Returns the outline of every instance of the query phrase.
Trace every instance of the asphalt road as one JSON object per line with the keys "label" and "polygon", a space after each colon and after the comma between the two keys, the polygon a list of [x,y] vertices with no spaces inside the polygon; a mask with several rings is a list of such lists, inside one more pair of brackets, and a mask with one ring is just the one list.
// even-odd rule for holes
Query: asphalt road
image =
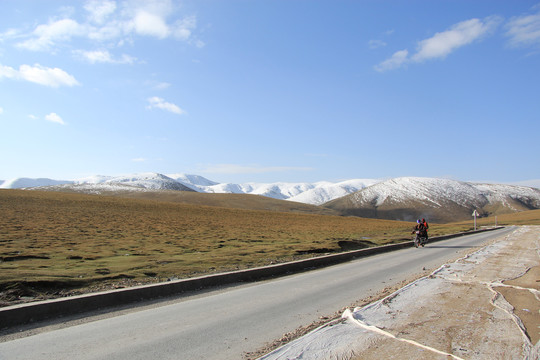
{"label": "asphalt road", "polygon": [[408,279],[426,269],[435,268],[457,257],[460,253],[480,246],[491,238],[505,235],[512,229],[505,229],[466,236],[430,244],[420,249],[411,248],[373,256],[326,268],[256,283],[240,285],[188,296],[119,314],[112,313],[110,317],[11,340],[0,339],[0,360],[31,359],[198,359],[242,359],[245,353],[255,350],[297,328],[311,323],[382,289]]}

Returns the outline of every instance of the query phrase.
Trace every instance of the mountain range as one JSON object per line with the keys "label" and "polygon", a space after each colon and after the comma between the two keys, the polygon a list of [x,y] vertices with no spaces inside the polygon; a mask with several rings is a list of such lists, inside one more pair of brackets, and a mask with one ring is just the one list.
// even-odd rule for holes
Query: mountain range
{"label": "mountain range", "polygon": [[349,195],[327,202],[323,206],[336,210],[345,215],[351,215],[365,217],[409,221],[413,221],[419,218],[425,218],[435,222],[447,222],[471,219],[473,211],[477,211],[480,216],[495,215],[535,209],[540,209],[540,189],[513,185],[471,183],[446,179],[404,177],[383,181]]}
{"label": "mountain range", "polygon": [[222,193],[259,195],[276,199],[292,201],[315,205],[319,205],[336,198],[350,194],[378,182],[378,180],[370,179],[361,179],[349,180],[335,183],[324,181],[312,183],[305,182],[297,183],[280,182],[276,183],[244,183],[240,184],[215,182],[198,175],[178,174],[165,175],[157,173],[144,173],[125,176],[96,176],[70,181],[55,180],[46,178],[33,179],[27,178],[18,178],[6,181],[0,184],[0,188],[8,189],[25,188],[39,188],[43,190],[67,190],[85,193],[99,193],[105,191],[133,191],[166,190],[194,191],[204,193]]}
{"label": "mountain range", "polygon": [[515,212],[540,208],[540,190],[536,188],[512,185],[462,182],[454,180],[434,178],[404,177],[385,180],[367,179],[356,179],[338,182],[292,183],[283,182],[273,183],[245,183],[239,184],[215,182],[198,175],[143,173],[126,176],[97,176],[71,181],[65,181],[42,178],[38,179],[20,178],[0,182],[0,188],[9,189],[21,188],[99,194],[168,191],[179,191],[212,194],[248,194],[292,202],[315,205],[334,210],[337,214],[408,221],[423,217],[434,222],[445,222],[471,219],[474,209],[482,216]]}

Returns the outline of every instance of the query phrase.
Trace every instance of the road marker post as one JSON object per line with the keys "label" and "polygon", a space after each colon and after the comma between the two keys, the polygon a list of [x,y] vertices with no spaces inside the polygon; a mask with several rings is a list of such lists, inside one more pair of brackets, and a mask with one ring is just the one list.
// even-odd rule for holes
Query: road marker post
{"label": "road marker post", "polygon": [[479,212],[478,214],[477,210],[474,210],[472,214],[472,215],[474,218],[474,228],[475,232],[477,229],[477,225],[476,220],[477,216],[479,216]]}

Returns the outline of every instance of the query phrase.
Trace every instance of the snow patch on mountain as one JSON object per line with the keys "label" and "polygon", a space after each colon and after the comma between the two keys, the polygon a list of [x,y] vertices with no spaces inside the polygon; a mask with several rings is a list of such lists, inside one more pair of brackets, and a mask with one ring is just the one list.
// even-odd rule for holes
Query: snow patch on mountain
{"label": "snow patch on mountain", "polygon": [[31,179],[35,181],[23,182],[20,181],[9,184],[10,188],[26,188],[50,190],[74,190],[80,192],[98,194],[107,191],[138,191],[161,190],[193,191],[192,189],[171,178],[161,174],[155,173],[142,173],[140,174],[118,176],[105,176],[97,175],[73,181],[44,181],[44,179]]}
{"label": "snow patch on mountain", "polygon": [[199,191],[205,192],[204,188],[218,184],[218,183],[210,180],[198,175],[184,174],[178,173],[176,174],[168,174],[167,176],[188,187],[194,190]]}
{"label": "snow patch on mountain", "polygon": [[311,183],[304,182],[296,183],[281,182],[273,183],[246,183],[240,184],[224,183],[207,186],[199,186],[200,190],[207,193],[230,193],[259,195],[278,199],[298,202],[315,205],[319,205],[336,198],[350,194],[377,182],[379,180],[365,179],[355,179],[334,183],[326,181]]}
{"label": "snow patch on mountain", "polygon": [[489,203],[495,203],[500,202],[505,206],[514,210],[517,210],[510,201],[511,199],[528,207],[536,208],[540,208],[540,190],[538,189],[524,186],[497,184],[473,184],[473,186],[483,193],[484,196],[488,199]]}
{"label": "snow patch on mountain", "polygon": [[355,179],[353,180],[349,180],[336,183],[326,182],[321,182],[315,183],[313,188],[307,190],[297,195],[289,197],[287,200],[292,201],[316,205],[320,205],[327,202],[353,193],[379,182],[379,180],[369,179]]}
{"label": "snow patch on mountain", "polygon": [[233,184],[219,184],[205,188],[205,192],[218,193],[239,193],[259,195],[284,200],[291,198],[290,197],[295,196],[314,187],[314,184],[308,183],[293,183],[280,182],[276,183],[255,183]]}
{"label": "snow patch on mountain", "polygon": [[96,194],[108,191],[172,190],[192,190],[205,193],[226,193],[259,195],[282,200],[289,200],[309,204],[318,205],[336,198],[352,193],[377,182],[379,180],[365,179],[349,180],[335,183],[326,181],[311,183],[306,182],[292,183],[285,182],[267,183],[256,183],[252,182],[239,184],[227,183],[220,183],[210,180],[198,175],[185,174],[179,173],[167,175],[156,173],[143,173],[139,174],[116,176],[97,175],[72,181],[59,181],[48,179],[15,179],[4,184],[4,188],[41,188],[55,186],[57,190],[67,190],[71,189],[76,191]]}
{"label": "snow patch on mountain", "polygon": [[157,173],[142,173],[133,175],[113,176],[98,175],[71,181],[56,180],[44,178],[35,179],[25,178],[12,179],[1,183],[0,188],[8,189],[21,188],[38,188],[46,190],[71,190],[88,193],[96,193],[120,191],[144,191],[167,190],[194,191],[208,193],[220,193],[251,194],[315,205],[320,205],[348,195],[354,206],[376,208],[385,205],[405,204],[410,201],[423,204],[427,207],[442,209],[449,204],[454,204],[468,208],[481,208],[489,204],[499,203],[508,208],[517,210],[523,205],[529,208],[540,208],[540,189],[522,186],[498,184],[479,184],[446,179],[411,177],[396,178],[383,181],[372,179],[355,179],[338,182],[323,181],[311,183],[306,182],[292,183],[285,182],[267,183],[219,183],[200,176],[180,173],[165,175]]}
{"label": "snow patch on mountain", "polygon": [[74,183],[79,184],[97,184],[104,183],[114,178],[113,176],[93,175],[95,176],[92,176],[80,179],[74,181]]}
{"label": "snow patch on mountain", "polygon": [[0,186],[0,188],[5,189],[27,188],[31,187],[46,186],[73,183],[73,181],[55,180],[47,178],[14,178],[16,179],[7,180],[3,182]]}
{"label": "snow patch on mountain", "polygon": [[488,201],[482,192],[469,183],[447,179],[408,177],[401,177],[380,182],[364,189],[356,193],[353,197],[354,201],[360,205],[370,205],[376,207],[386,204],[392,204],[405,203],[409,201],[417,201],[430,206],[442,207],[446,201],[451,201],[461,206],[484,206]]}
{"label": "snow patch on mountain", "polygon": [[145,189],[154,190],[185,190],[189,189],[175,180],[164,175],[156,173],[145,173],[139,174],[116,177],[106,180],[103,184],[120,184],[129,186],[140,187]]}

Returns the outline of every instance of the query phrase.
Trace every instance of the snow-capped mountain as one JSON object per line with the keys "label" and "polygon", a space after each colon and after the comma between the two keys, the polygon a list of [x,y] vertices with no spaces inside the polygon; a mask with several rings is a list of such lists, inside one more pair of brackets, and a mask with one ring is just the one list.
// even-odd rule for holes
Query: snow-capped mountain
{"label": "snow-capped mountain", "polygon": [[219,184],[218,183],[207,179],[203,177],[198,175],[182,174],[168,174],[167,176],[188,187],[193,189],[193,190],[206,192],[204,190],[205,187],[207,187]]}
{"label": "snow-capped mountain", "polygon": [[383,181],[371,179],[356,179],[339,182],[291,183],[284,182],[272,183],[250,183],[236,184],[215,182],[198,175],[176,174],[143,173],[124,176],[96,176],[70,181],[22,178],[5,181],[0,188],[19,188],[64,191],[72,191],[95,194],[168,190],[193,191],[205,193],[221,193],[250,194],[314,205],[323,205],[344,214],[369,217],[411,221],[419,217],[428,218],[432,221],[452,221],[469,219],[473,209],[483,214],[493,214],[526,210],[540,208],[540,190],[532,187],[496,184],[481,184],[445,179],[408,177],[396,178]]}
{"label": "snow-capped mountain", "polygon": [[293,183],[279,182],[277,183],[255,183],[233,184],[219,184],[205,188],[205,192],[222,193],[240,193],[260,195],[277,199],[286,200],[312,189],[317,185],[310,183]]}
{"label": "snow-capped mountain", "polygon": [[319,182],[314,184],[314,188],[305,191],[289,198],[287,200],[316,205],[320,205],[327,202],[350,194],[377,183],[380,180],[366,179],[357,179],[353,180],[349,180],[336,183],[326,182]]}
{"label": "snow-capped mountain", "polygon": [[303,182],[299,183],[289,183],[285,182],[271,183],[245,183],[241,184],[225,183],[216,183],[199,176],[189,175],[188,180],[184,174],[184,177],[176,177],[177,180],[198,191],[208,193],[226,193],[259,195],[282,200],[286,200],[315,205],[319,205],[330,200],[352,193],[377,182],[379,180],[367,179],[357,179],[334,183],[325,181],[312,183]]}
{"label": "snow-capped mountain", "polygon": [[16,179],[7,180],[0,183],[0,188],[5,189],[25,188],[55,185],[73,183],[73,181],[55,180],[47,178],[14,178]]}
{"label": "snow-capped mountain", "polygon": [[167,176],[156,173],[144,173],[133,175],[116,177],[105,180],[102,184],[113,184],[111,185],[119,184],[126,186],[136,187],[151,190],[168,190],[191,191],[193,190],[175,180]]}
{"label": "snow-capped mountain", "polygon": [[0,187],[4,188],[20,188],[31,189],[54,190],[68,190],[86,193],[100,193],[108,191],[137,191],[160,190],[194,191],[194,190],[173,179],[161,174],[155,173],[144,173],[132,175],[112,177],[114,176],[103,176],[99,175],[72,181],[57,181],[49,179],[27,179],[25,182],[18,179],[7,181]]}
{"label": "snow-capped mountain", "polygon": [[470,219],[472,213],[475,209],[482,215],[520,211],[540,208],[540,190],[522,186],[487,184],[478,184],[445,179],[402,177],[379,182],[354,193],[334,200],[323,205],[349,215],[410,221],[419,218],[424,218],[443,222]]}
{"label": "snow-capped mountain", "polygon": [[282,200],[287,200],[314,205],[318,205],[331,200],[354,192],[373,184],[379,180],[367,179],[361,179],[349,180],[335,183],[324,181],[312,183],[305,182],[299,183],[280,182],[276,183],[245,183],[241,184],[225,183],[219,183],[197,175],[183,174],[179,173],[166,175],[155,173],[144,173],[125,176],[108,176],[98,175],[71,181],[62,181],[47,179],[15,179],[5,182],[0,188],[37,188],[53,190],[69,190],[88,193],[102,193],[108,191],[135,191],[158,190],[185,190],[207,193],[226,193],[259,195]]}
{"label": "snow-capped mountain", "polygon": [[473,184],[486,198],[490,204],[499,203],[506,207],[517,210],[520,210],[524,206],[528,208],[540,208],[540,204],[539,189],[524,186],[497,184]]}

